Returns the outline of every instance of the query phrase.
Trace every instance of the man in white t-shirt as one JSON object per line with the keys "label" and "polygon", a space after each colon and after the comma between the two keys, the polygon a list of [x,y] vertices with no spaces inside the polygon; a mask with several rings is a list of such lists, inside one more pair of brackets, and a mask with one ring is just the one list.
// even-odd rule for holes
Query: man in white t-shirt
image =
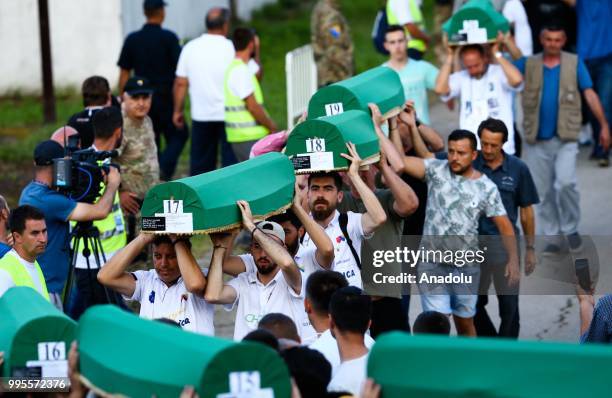
{"label": "man in white t-shirt", "polygon": [[[172,236],[147,234],[141,233],[138,237],[114,255],[98,273],[98,281],[104,285],[117,291],[128,300],[138,301],[140,305],[140,316],[149,319],[165,318],[176,322],[185,330],[208,335],[214,335],[213,315],[214,307],[203,299],[206,283],[206,279],[191,252],[191,245],[189,240]],[[151,242],[154,269],[127,272],[126,269],[134,259]]]}
{"label": "man in white t-shirt", "polygon": [[[28,286],[40,293],[46,300],[51,301],[42,271],[36,260],[37,256],[45,252],[47,245],[47,229],[44,214],[37,208],[27,205],[23,205],[16,208],[10,213],[8,223],[14,242],[13,248],[0,259],[0,297],[11,287],[20,286]],[[54,302],[55,305],[61,307],[61,302]]]}
{"label": "man in white t-shirt", "polygon": [[227,305],[225,310],[230,310],[237,306],[234,334],[234,340],[240,340],[247,334],[256,329],[260,318],[269,313],[281,313],[287,315],[298,325],[303,318],[303,295],[301,271],[285,247],[285,238],[283,228],[276,223],[265,221],[255,225],[249,204],[245,201],[237,201],[242,214],[243,226],[252,234],[251,253],[255,261],[257,272],[243,272],[227,283],[223,283],[223,260],[233,239],[233,234],[210,234],[214,247],[205,296],[208,302]]}
{"label": "man in white t-shirt", "polygon": [[[272,217],[268,220],[274,222],[281,226],[285,235],[284,242],[287,249],[302,272],[302,277],[304,281],[315,271],[331,268],[334,258],[334,248],[330,239],[321,226],[316,223],[306,212],[301,205],[305,194],[296,184],[296,189],[292,208],[281,214]],[[223,272],[235,277],[244,272],[256,274],[257,268],[254,257],[251,253],[239,255],[227,255],[223,261]],[[296,323],[303,341],[310,341],[314,339],[315,334],[305,313],[303,313],[302,321]],[[310,236],[315,245],[306,249],[299,242],[307,232]],[[227,253],[231,253],[232,242],[228,246]]]}
{"label": "man in white t-shirt", "polygon": [[367,363],[369,350],[365,343],[365,336],[371,322],[371,299],[358,288],[350,286],[337,290],[332,296],[330,302],[330,325],[331,333],[335,337],[339,351],[341,363],[332,375],[332,378],[328,387],[328,391],[338,391],[349,392],[355,396],[359,396],[366,378]]}
{"label": "man in white t-shirt", "polygon": [[190,174],[195,175],[216,169],[218,148],[221,144],[222,165],[227,166],[236,162],[231,147],[226,140],[224,118],[224,99],[223,84],[226,70],[234,58],[235,52],[231,41],[226,38],[229,31],[230,10],[223,8],[212,8],[206,15],[206,26],[207,32],[186,44],[182,50],[178,61],[173,91],[174,103],[173,122],[177,128],[183,128],[185,123],[183,114],[184,100],[188,87],[190,96],[192,127],[191,148],[190,159]]}
{"label": "man in white t-shirt", "polygon": [[[310,174],[308,180],[308,205],[313,219],[322,226],[334,245],[335,258],[332,269],[339,272],[345,276],[351,285],[361,288],[362,286],[360,257],[362,240],[372,236],[376,228],[382,225],[386,220],[385,211],[375,195],[359,175],[359,170],[362,161],[352,143],[347,144],[350,155],[341,154],[351,162],[347,175],[363,202],[366,212],[362,214],[351,212],[341,213],[337,211],[338,203],[343,200],[342,179],[337,172]],[[313,239],[307,233],[303,240],[303,247],[308,248],[314,245]],[[346,224],[343,224],[344,213]]]}
{"label": "man in white t-shirt", "polygon": [[[491,55],[487,56],[485,47],[478,44],[462,46],[458,52],[464,69],[451,74],[454,59],[455,47],[449,46],[447,50],[447,58],[437,78],[435,92],[440,95],[443,101],[448,101],[453,98],[460,97],[461,106],[460,111],[460,129],[476,132],[480,123],[489,118],[501,119],[508,126],[509,132],[508,140],[502,147],[507,154],[515,154],[514,142],[513,93],[521,91],[523,87],[523,78],[519,70],[509,61],[505,59],[499,50],[501,44],[504,40],[504,36],[500,34],[497,41],[491,48]],[[490,63],[488,59],[495,59],[497,64]]]}
{"label": "man in white t-shirt", "polygon": [[532,32],[528,20],[525,8],[520,0],[507,0],[504,5],[502,13],[510,23],[514,30],[514,38],[517,46],[521,51],[523,56],[528,56],[533,55],[533,45]]}
{"label": "man in white t-shirt", "polygon": [[[338,290],[348,286],[348,282],[340,273],[333,271],[319,271],[311,274],[306,283],[304,305],[310,321],[317,333],[317,339],[308,345],[309,347],[322,353],[332,366],[332,376],[340,365],[340,355],[338,346],[330,328],[329,308],[332,295]],[[375,343],[368,333],[364,337],[364,344],[369,349]]]}

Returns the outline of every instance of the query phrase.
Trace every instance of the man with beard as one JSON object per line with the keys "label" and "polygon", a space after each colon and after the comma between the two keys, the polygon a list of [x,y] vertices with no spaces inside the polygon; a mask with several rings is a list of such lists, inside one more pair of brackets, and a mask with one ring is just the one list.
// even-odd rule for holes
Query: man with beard
{"label": "man with beard", "polygon": [[[535,219],[533,205],[539,202],[537,190],[527,165],[517,157],[505,153],[502,147],[508,136],[508,129],[501,120],[489,118],[480,124],[478,132],[482,147],[473,163],[473,167],[484,174],[497,185],[503,204],[517,236],[519,231],[516,225],[520,213],[521,226],[525,236],[525,275],[531,274],[535,267]],[[481,218],[479,224],[479,233],[482,237],[481,247],[488,247],[486,261],[481,264],[480,284],[476,315],[474,321],[478,336],[518,338],[519,333],[519,302],[518,298],[519,284],[510,285],[504,271],[507,257],[501,242],[497,237],[499,232],[496,226],[487,218]],[[494,284],[499,306],[499,314],[501,321],[499,329],[494,326],[487,312],[488,297],[487,293],[492,279]]]}
{"label": "man with beard", "polygon": [[[454,130],[448,138],[448,160],[435,159],[416,129],[411,129],[413,142],[416,151],[422,158],[408,156],[404,158],[406,172],[416,178],[424,180],[428,186],[428,194],[425,223],[421,245],[426,251],[462,253],[478,251],[478,223],[481,216],[491,219],[501,235],[510,239],[502,239],[508,258],[504,271],[510,285],[516,284],[520,278],[514,229],[506,214],[499,192],[495,184],[486,176],[474,169],[472,162],[477,158],[476,139],[474,134],[465,130]],[[467,284],[419,283],[423,311],[434,311],[453,316],[458,334],[476,336],[473,319],[476,309],[479,269],[477,260],[462,262],[437,259],[433,258],[418,262],[418,279],[451,275],[466,280]]]}
{"label": "man with beard", "polygon": [[[372,262],[375,252],[386,251],[393,251],[402,246],[402,241],[401,237],[404,226],[404,220],[412,214],[418,207],[419,201],[411,187],[395,172],[391,165],[396,164],[395,157],[398,161],[401,169],[403,169],[402,157],[387,138],[383,134],[381,127],[383,121],[381,113],[376,105],[370,104],[374,126],[381,143],[381,156],[378,164],[369,166],[368,170],[359,171],[361,178],[367,186],[375,195],[385,212],[386,220],[382,225],[378,227],[377,232],[373,237],[362,243],[360,255],[362,262],[362,280],[366,293],[372,295],[372,304],[373,308],[371,333],[374,338],[381,333],[393,330],[408,330],[408,324],[407,313],[403,311],[401,302],[402,284],[381,284],[375,282],[374,275],[379,274],[392,276],[401,275],[403,262],[399,261],[387,262],[380,268],[372,266]],[[349,182],[350,190],[344,192],[343,200],[338,205],[339,211],[352,211],[358,213],[366,212],[365,204],[354,184]],[[375,182],[378,171],[385,186],[382,190],[377,188]]]}
{"label": "man with beard", "polygon": [[[361,248],[362,240],[371,237],[376,229],[384,223],[387,219],[384,209],[373,192],[361,178],[359,172],[362,161],[352,143],[347,143],[349,154],[341,154],[351,162],[347,175],[356,192],[362,200],[365,211],[363,214],[351,212],[341,213],[336,209],[344,196],[342,189],[342,177],[336,172],[310,174],[308,181],[308,204],[312,217],[325,231],[334,244],[335,261],[332,269],[340,273],[348,280],[350,285],[362,288],[361,269]],[[306,233],[302,243],[307,249],[315,243],[310,235]]]}
{"label": "man with beard", "polygon": [[[272,217],[268,220],[280,225],[284,233],[284,244],[298,266],[304,274],[306,280],[311,273],[319,270],[331,268],[334,258],[334,248],[330,239],[321,226],[316,223],[306,212],[302,206],[305,194],[296,182],[294,201],[291,208],[284,213]],[[231,249],[232,241],[223,260],[223,272],[235,277],[244,272],[255,273],[257,270],[255,260],[251,253],[239,255],[231,255]],[[309,248],[304,247],[299,243],[307,232],[314,242],[314,246]]]}
{"label": "man with beard", "polygon": [[243,227],[252,234],[251,253],[255,261],[257,273],[245,272],[224,284],[223,279],[223,260],[233,239],[233,234],[210,234],[214,247],[205,295],[206,302],[218,304],[226,304],[226,310],[230,311],[237,305],[237,314],[235,322],[234,339],[238,341],[251,331],[257,329],[259,320],[268,313],[281,313],[290,317],[299,326],[304,316],[302,278],[300,270],[285,246],[285,235],[281,226],[275,222],[264,221],[257,224],[254,223],[249,204],[245,201],[236,202],[241,210]]}
{"label": "man with beard", "polygon": [[[473,44],[462,46],[459,51],[459,57],[465,69],[451,74],[455,57],[455,46],[447,46],[447,59],[441,68],[436,81],[435,91],[446,102],[456,97],[460,97],[461,102],[459,127],[470,132],[477,131],[478,124],[489,117],[497,118],[503,120],[510,132],[508,141],[504,145],[505,152],[509,154],[515,154],[514,133],[513,125],[514,121],[512,108],[513,102],[513,93],[522,90],[523,77],[517,68],[509,61],[505,59],[500,51],[501,45],[509,40],[500,33],[496,43],[492,45],[488,55],[484,46],[477,44]],[[496,63],[489,61],[494,59]]]}

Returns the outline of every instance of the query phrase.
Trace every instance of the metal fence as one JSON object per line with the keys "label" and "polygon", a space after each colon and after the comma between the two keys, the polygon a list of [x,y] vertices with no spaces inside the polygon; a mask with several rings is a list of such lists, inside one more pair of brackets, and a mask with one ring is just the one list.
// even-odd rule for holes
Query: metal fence
{"label": "metal fence", "polygon": [[285,61],[287,93],[287,125],[288,129],[293,128],[296,119],[300,117],[307,109],[308,103],[311,97],[317,89],[317,72],[311,45],[306,45],[293,50],[286,54]]}

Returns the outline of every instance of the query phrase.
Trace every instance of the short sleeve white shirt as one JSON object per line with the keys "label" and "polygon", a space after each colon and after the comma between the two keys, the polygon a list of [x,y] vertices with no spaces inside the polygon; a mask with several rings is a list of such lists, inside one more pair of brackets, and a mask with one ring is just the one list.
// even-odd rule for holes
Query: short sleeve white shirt
{"label": "short sleeve white shirt", "polygon": [[350,393],[357,397],[360,396],[362,388],[367,376],[367,362],[369,354],[367,354],[361,357],[341,363],[336,372],[333,376],[328,387],[328,391],[345,391]]}
{"label": "short sleeve white shirt", "polygon": [[[35,288],[42,296],[43,292],[43,287],[40,282],[38,272],[34,263],[29,262],[26,260],[20,257],[18,253],[13,249],[12,249],[4,255],[6,256],[12,256],[19,260],[19,261],[27,271],[31,278],[33,282]],[[9,273],[4,270],[0,270],[0,297],[10,288],[16,286],[14,282]]]}
{"label": "short sleeve white shirt", "polygon": [[[389,0],[391,9],[398,20],[398,24],[402,26],[409,23],[413,23],[415,19],[411,12],[409,4],[409,0]],[[421,7],[421,0],[416,0],[418,7]]]}
{"label": "short sleeve white shirt", "polygon": [[236,292],[236,300],[231,304],[224,306],[229,311],[237,306],[234,334],[234,340],[241,340],[247,334],[256,329],[260,319],[268,313],[283,313],[292,319],[298,327],[298,332],[304,312],[304,293],[302,288],[299,294],[294,291],[287,282],[282,271],[279,269],[273,280],[266,285],[260,282],[256,272],[245,272],[232,279],[228,283]]}
{"label": "short sleeve white shirt", "polygon": [[225,74],[235,55],[234,47],[231,41],[220,35],[206,33],[191,41],[184,46],[179,57],[176,72],[176,76],[188,79],[192,119],[196,121],[224,121],[224,88]]}
{"label": "short sleeve white shirt", "polygon": [[243,63],[241,65],[234,67],[228,77],[228,86],[230,91],[236,96],[242,99],[246,98],[250,95],[254,93],[253,74],[247,65]]}
{"label": "short sleeve white shirt", "polygon": [[533,47],[532,32],[529,24],[527,15],[524,7],[520,0],[507,0],[503,8],[503,14],[509,22],[514,24],[514,36],[517,46],[521,51],[524,56],[529,56],[533,54]]}
{"label": "short sleeve white shirt", "polygon": [[159,278],[156,271],[153,269],[136,271],[132,273],[136,280],[136,287],[133,296],[126,299],[140,302],[140,316],[149,319],[167,318],[176,322],[185,330],[207,335],[214,335],[214,326],[213,322],[214,306],[207,302],[203,298],[188,292],[182,277],[173,285],[169,287]]}
{"label": "short sleeve white shirt", "polygon": [[[361,272],[342,232],[339,223],[339,217],[340,213],[336,211],[334,217],[324,230],[331,240],[334,247],[334,253],[335,257],[331,270],[339,272],[345,276],[351,286],[362,288]],[[347,230],[349,236],[358,255],[361,253],[362,240],[372,236],[365,236],[362,226],[362,214],[351,212],[347,212],[348,217]],[[302,243],[305,248],[310,248],[315,247],[314,243],[310,238],[308,234],[306,234]]]}
{"label": "short sleeve white shirt", "polygon": [[[331,333],[331,330],[328,329],[319,336],[319,338],[309,345],[309,348],[316,350],[323,354],[331,365],[332,369],[332,376],[335,375],[341,363],[337,342]],[[373,346],[375,341],[369,334],[365,334],[364,339],[364,344],[369,350]]]}
{"label": "short sleeve white shirt", "polygon": [[[443,102],[455,97],[460,97],[461,106],[460,111],[460,128],[468,130],[476,134],[480,123],[490,117],[503,120],[508,129],[509,134],[508,139],[503,148],[507,154],[515,154],[513,118],[513,93],[521,91],[524,85],[515,88],[510,85],[500,65],[491,64],[484,75],[479,79],[472,78],[466,70],[459,71],[450,75],[449,80],[450,93],[442,97]],[[480,144],[478,140],[478,147],[480,150]]]}

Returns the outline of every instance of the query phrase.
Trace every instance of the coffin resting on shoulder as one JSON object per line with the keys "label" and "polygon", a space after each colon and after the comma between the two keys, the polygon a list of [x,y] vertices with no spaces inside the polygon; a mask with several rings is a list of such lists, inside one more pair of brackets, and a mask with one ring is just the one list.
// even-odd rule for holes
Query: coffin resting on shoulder
{"label": "coffin resting on shoulder", "polygon": [[[448,21],[443,24],[443,30],[447,33],[450,44],[482,44],[495,41],[499,32],[508,33],[510,26],[508,21],[501,13],[497,12],[490,0],[470,0],[459,9]],[[476,29],[484,29],[483,34],[478,34],[478,30],[472,33],[468,33],[466,29],[466,24],[472,26]]]}
{"label": "coffin resting on shoulder", "polygon": [[91,307],[81,318],[77,332],[79,345],[80,367],[83,382],[101,395],[119,395],[134,397],[179,397],[184,386],[193,386],[201,398],[211,398],[250,385],[258,389],[271,389],[272,394],[266,396],[289,397],[291,388],[288,370],[279,355],[269,347],[255,343],[244,343],[192,333],[160,322],[144,319],[110,305]]}
{"label": "coffin resting on shoulder", "polygon": [[368,103],[375,103],[385,119],[389,118],[398,114],[403,106],[405,101],[403,88],[398,74],[390,68],[381,66],[374,68],[348,79],[321,88],[311,97],[308,107],[308,119],[315,119],[322,116],[329,116],[352,110],[360,110],[369,113]]}
{"label": "coffin resting on shoulder", "polygon": [[291,159],[297,174],[303,174],[324,171],[347,170],[350,165],[348,160],[341,156],[342,153],[348,154],[347,142],[351,142],[355,145],[364,165],[375,163],[379,160],[379,141],[374,129],[373,123],[369,115],[362,111],[352,110],[333,116],[306,120],[295,127],[289,136],[285,150],[285,154]]}
{"label": "coffin resting on shoulder", "polygon": [[157,185],[147,192],[142,208],[142,223],[143,231],[162,233],[206,233],[224,231],[240,226],[241,222],[241,214],[236,202],[241,199],[249,202],[251,210],[255,218],[262,219],[281,212],[291,205],[294,189],[295,178],[291,161],[282,153],[272,152],[240,163],[210,172]]}

